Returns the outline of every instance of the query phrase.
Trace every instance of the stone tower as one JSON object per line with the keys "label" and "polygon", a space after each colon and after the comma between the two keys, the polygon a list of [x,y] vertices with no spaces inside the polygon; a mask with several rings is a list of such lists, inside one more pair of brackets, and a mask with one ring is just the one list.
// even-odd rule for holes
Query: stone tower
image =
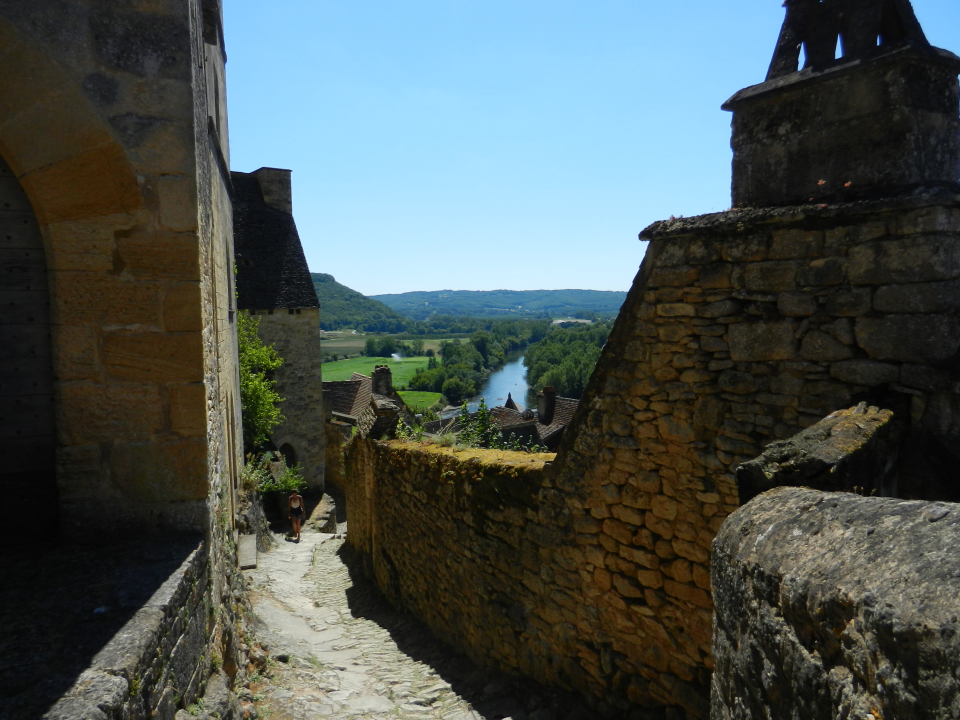
{"label": "stone tower", "polygon": [[272,344],[284,360],[284,365],[275,372],[276,389],[284,399],[281,408],[285,421],[273,430],[272,441],[290,465],[298,462],[310,489],[323,491],[325,458],[319,317],[319,305],[292,213],[291,171],[282,169],[262,168],[252,173],[233,172],[238,306],[259,318],[259,337],[266,344]]}

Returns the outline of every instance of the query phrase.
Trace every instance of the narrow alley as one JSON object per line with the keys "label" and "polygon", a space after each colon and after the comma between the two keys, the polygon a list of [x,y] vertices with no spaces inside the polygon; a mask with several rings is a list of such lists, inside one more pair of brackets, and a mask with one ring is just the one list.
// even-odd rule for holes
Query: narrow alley
{"label": "narrow alley", "polygon": [[420,622],[392,608],[363,576],[359,560],[338,536],[306,530],[299,545],[278,536],[278,548],[260,555],[258,568],[246,573],[251,585],[251,599],[261,624],[256,631],[278,662],[266,678],[252,684],[247,699],[254,700],[259,716],[279,720],[304,720],[308,718],[435,718],[445,720],[558,720],[595,718],[598,714],[573,695],[476,667],[471,661],[438,641]]}

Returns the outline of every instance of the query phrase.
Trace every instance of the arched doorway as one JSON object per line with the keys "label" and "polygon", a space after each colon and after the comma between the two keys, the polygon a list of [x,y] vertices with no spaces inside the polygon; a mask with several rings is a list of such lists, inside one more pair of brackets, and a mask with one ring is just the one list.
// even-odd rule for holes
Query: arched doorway
{"label": "arched doorway", "polygon": [[56,443],[49,301],[45,255],[39,228],[33,209],[17,178],[4,160],[0,157],[0,308],[0,405],[0,511],[0,536],[6,544],[36,542],[38,538],[55,536],[58,526],[58,504],[55,465]]}
{"label": "arched doorway", "polygon": [[279,453],[283,457],[287,467],[293,467],[296,463],[296,452],[292,445],[288,443],[283,443],[279,449]]}

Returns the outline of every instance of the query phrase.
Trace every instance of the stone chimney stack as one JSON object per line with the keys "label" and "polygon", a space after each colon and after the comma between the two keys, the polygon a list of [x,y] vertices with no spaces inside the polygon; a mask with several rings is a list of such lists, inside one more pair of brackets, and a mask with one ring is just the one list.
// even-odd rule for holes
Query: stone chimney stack
{"label": "stone chimney stack", "polygon": [[[849,199],[873,195],[906,194],[924,184],[956,184],[960,176],[960,92],[957,79],[960,57],[929,45],[908,0],[786,0],[786,17],[765,83],[741,90],[722,106],[733,113],[732,147],[734,152],[732,194],[733,206],[765,206]],[[798,67],[801,46],[807,59],[803,68]]]}
{"label": "stone chimney stack", "polygon": [[372,393],[387,396],[393,394],[392,377],[392,372],[388,365],[379,365],[374,368],[372,376]]}
{"label": "stone chimney stack", "polygon": [[550,385],[542,389],[538,396],[537,410],[538,414],[538,421],[544,425],[548,425],[552,422],[556,404],[556,389]]}
{"label": "stone chimney stack", "polygon": [[259,183],[264,200],[270,207],[292,215],[292,201],[291,170],[263,167],[253,172]]}

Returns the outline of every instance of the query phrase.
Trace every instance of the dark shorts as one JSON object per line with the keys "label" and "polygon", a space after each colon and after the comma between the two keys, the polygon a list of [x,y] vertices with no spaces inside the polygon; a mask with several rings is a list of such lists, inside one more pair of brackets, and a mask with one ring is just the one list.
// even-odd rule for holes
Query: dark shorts
{"label": "dark shorts", "polygon": [[298,519],[302,519],[304,513],[302,506],[297,508],[292,508],[290,514],[292,518]]}

